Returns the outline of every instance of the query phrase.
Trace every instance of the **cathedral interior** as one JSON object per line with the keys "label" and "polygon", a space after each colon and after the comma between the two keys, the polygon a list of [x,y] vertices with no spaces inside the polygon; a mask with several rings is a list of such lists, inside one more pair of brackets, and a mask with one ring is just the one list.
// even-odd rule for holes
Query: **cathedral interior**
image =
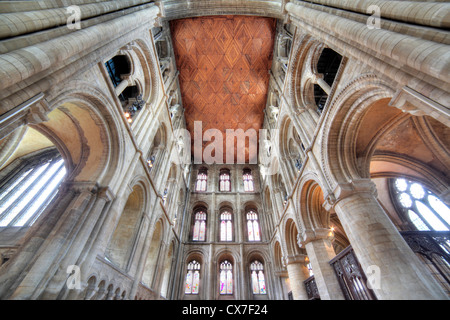
{"label": "cathedral interior", "polygon": [[449,300],[450,292],[450,2],[443,0],[376,1],[312,0],[71,0],[42,0],[34,1],[0,1],[0,300]]}

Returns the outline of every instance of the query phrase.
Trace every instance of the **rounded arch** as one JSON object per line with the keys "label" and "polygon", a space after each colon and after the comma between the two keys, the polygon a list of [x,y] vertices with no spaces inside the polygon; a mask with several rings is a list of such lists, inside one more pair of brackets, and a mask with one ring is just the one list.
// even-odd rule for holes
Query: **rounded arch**
{"label": "rounded arch", "polygon": [[326,118],[324,126],[322,141],[322,165],[326,177],[331,185],[335,185],[340,182],[345,182],[360,178],[367,178],[370,172],[362,172],[355,153],[355,141],[364,115],[374,103],[392,97],[393,93],[392,89],[385,83],[372,74],[364,74],[350,82],[337,96],[334,100],[335,107],[331,109]]}
{"label": "rounded arch", "polygon": [[151,49],[146,40],[142,39],[136,39],[132,44],[133,53],[134,51],[138,58],[143,74],[143,84],[142,86],[143,100],[150,104],[158,102],[159,89],[161,85],[159,79],[156,75],[158,74],[159,64]]}
{"label": "rounded arch", "polygon": [[235,209],[235,207],[233,203],[229,201],[225,200],[224,200],[220,202],[218,206],[219,210],[218,212],[219,214],[223,211],[227,210],[231,212],[232,213],[234,213]]}
{"label": "rounded arch", "polygon": [[161,217],[155,224],[153,231],[152,237],[146,258],[144,269],[141,280],[144,284],[150,288],[153,288],[156,268],[158,264],[161,257],[160,253],[161,249],[161,243],[164,238],[164,222]]}
{"label": "rounded arch", "polygon": [[146,206],[146,198],[145,189],[141,183],[137,183],[133,187],[131,192],[128,197],[115,229],[111,236],[111,239],[108,245],[105,253],[109,260],[124,270],[127,270],[131,258],[133,253],[133,244],[136,240],[138,227],[140,222],[140,218]]}
{"label": "rounded arch", "polygon": [[259,249],[251,249],[246,255],[245,261],[247,265],[254,261],[254,260],[258,260],[259,261],[265,265],[266,263],[270,261],[270,260],[266,252],[262,251]]}
{"label": "rounded arch", "polygon": [[302,75],[304,71],[304,64],[306,60],[308,51],[313,43],[313,38],[305,33],[301,33],[298,37],[294,44],[293,48],[291,50],[291,63],[289,64],[289,68],[287,72],[289,76],[287,80],[287,93],[286,97],[291,105],[304,106],[304,103],[302,102],[301,81]]}
{"label": "rounded arch", "polygon": [[162,277],[161,292],[161,296],[167,298],[169,291],[170,276],[172,272],[172,267],[174,258],[175,250],[176,247],[175,240],[172,240],[167,250],[165,258],[162,269]]}
{"label": "rounded arch", "polygon": [[152,142],[151,142],[147,156],[147,161],[149,169],[152,173],[162,166],[162,162],[166,154],[168,142],[168,133],[166,124],[163,122],[161,122],[155,134],[154,134]]}
{"label": "rounded arch", "polygon": [[288,219],[285,223],[284,229],[285,239],[284,239],[286,246],[286,251],[287,256],[294,256],[302,253],[302,251],[299,247],[297,243],[297,239],[299,234],[298,229],[294,220],[292,219]]}
{"label": "rounded arch", "polygon": [[285,267],[283,265],[283,254],[281,245],[279,240],[277,240],[274,245],[273,247],[273,251],[274,263],[275,271],[280,271],[285,269]]}
{"label": "rounded arch", "polygon": [[300,202],[300,206],[301,220],[306,231],[307,230],[323,229],[329,228],[329,224],[330,216],[329,212],[325,210],[323,206],[324,200],[324,194],[322,189],[318,183],[313,180],[309,180],[302,185]]}
{"label": "rounded arch", "polygon": [[90,83],[78,80],[69,82],[61,91],[52,93],[49,103],[50,112],[47,121],[31,126],[52,141],[61,153],[67,165],[69,173],[69,179],[77,181],[89,181],[96,182],[101,185],[108,185],[121,171],[125,156],[123,139],[122,134],[120,114],[111,111],[116,109],[113,104],[105,94]]}

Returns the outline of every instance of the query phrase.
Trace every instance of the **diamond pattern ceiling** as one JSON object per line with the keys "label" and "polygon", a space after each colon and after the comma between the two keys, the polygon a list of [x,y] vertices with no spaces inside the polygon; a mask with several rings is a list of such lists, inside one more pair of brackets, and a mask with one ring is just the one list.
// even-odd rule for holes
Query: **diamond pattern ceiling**
{"label": "diamond pattern ceiling", "polygon": [[[247,16],[215,16],[211,17],[191,18],[171,21],[171,31],[177,67],[179,71],[180,88],[188,128],[193,138],[194,128],[194,121],[202,121],[203,132],[209,129],[220,129],[225,140],[225,130],[241,128],[245,131],[250,128],[258,130],[262,127],[269,79],[269,71],[272,62],[273,48],[276,21],[270,18]],[[246,161],[250,160],[247,149],[246,156]],[[203,148],[209,143],[204,141]],[[224,156],[226,151],[224,142]],[[191,149],[194,153],[194,144]]]}

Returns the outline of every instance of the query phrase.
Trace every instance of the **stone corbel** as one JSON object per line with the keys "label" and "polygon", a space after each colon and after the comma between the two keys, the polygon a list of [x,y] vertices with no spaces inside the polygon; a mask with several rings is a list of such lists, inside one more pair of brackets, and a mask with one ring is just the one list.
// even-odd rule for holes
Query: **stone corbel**
{"label": "stone corbel", "polygon": [[389,106],[393,106],[398,108],[404,112],[407,112],[415,116],[421,116],[428,115],[434,118],[447,126],[450,126],[450,112],[449,108],[450,104],[450,96],[447,100],[449,104],[447,107],[429,98],[424,96],[418,92],[412,89],[407,86],[405,86],[397,91],[389,103]]}

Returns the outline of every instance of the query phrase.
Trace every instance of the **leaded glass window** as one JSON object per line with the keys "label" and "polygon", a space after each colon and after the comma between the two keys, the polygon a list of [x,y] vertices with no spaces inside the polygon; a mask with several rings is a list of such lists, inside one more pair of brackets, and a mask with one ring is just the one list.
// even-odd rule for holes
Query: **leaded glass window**
{"label": "leaded glass window", "polygon": [[185,285],[185,294],[198,294],[199,292],[200,276],[200,263],[195,260],[192,260],[188,265],[187,267],[187,271]]}
{"label": "leaded glass window", "polygon": [[232,215],[231,213],[227,211],[223,211],[220,215],[220,241],[232,241]]}
{"label": "leaded glass window", "polygon": [[233,294],[233,282],[232,263],[227,260],[223,260],[220,265],[219,276],[219,281],[220,283],[219,292],[222,296],[223,295]]}
{"label": "leaded glass window", "polygon": [[197,177],[195,190],[198,191],[206,191],[207,187],[207,173],[206,169],[202,169],[200,170],[199,171]]}
{"label": "leaded glass window", "polygon": [[252,174],[250,169],[245,169],[243,173],[244,189],[245,192],[253,192],[254,190],[254,184]]}
{"label": "leaded glass window", "polygon": [[251,263],[250,268],[251,272],[252,288],[253,294],[266,294],[266,287],[264,273],[264,269],[263,265],[260,261],[256,260],[255,261]]}
{"label": "leaded glass window", "polygon": [[250,241],[261,241],[260,228],[259,226],[258,215],[254,210],[251,210],[247,212],[247,219],[248,239]]}
{"label": "leaded glass window", "polygon": [[230,172],[227,170],[221,170],[221,172],[219,178],[219,191],[231,191]]}
{"label": "leaded glass window", "polygon": [[419,231],[450,231],[450,208],[444,203],[431,191],[420,183],[410,180],[402,178],[398,178],[393,181],[393,183],[396,199],[400,208],[406,212],[409,219]]}
{"label": "leaded glass window", "polygon": [[202,210],[195,212],[194,220],[193,241],[205,241],[206,231],[206,213]]}

